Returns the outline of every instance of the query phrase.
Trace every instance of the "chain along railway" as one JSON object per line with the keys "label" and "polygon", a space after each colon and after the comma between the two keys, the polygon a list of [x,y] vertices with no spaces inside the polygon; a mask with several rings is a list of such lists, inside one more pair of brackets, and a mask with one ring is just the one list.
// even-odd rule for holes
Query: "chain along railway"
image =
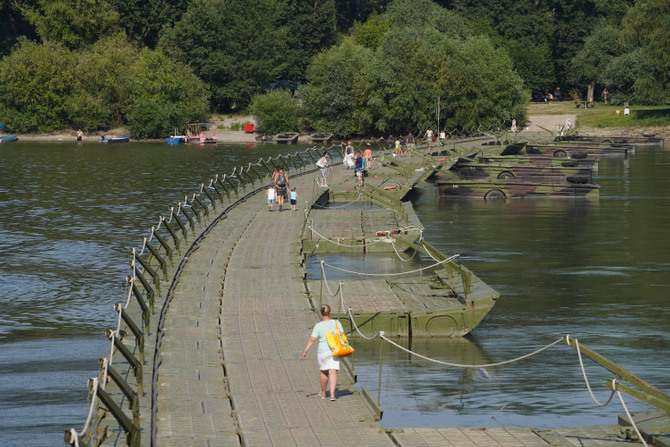
{"label": "chain along railway", "polygon": [[[548,430],[497,427],[488,429],[380,427],[383,409],[363,383],[362,392],[353,387],[356,377],[353,360],[343,360],[336,403],[315,398],[318,385],[315,363],[298,361],[322,303],[329,303],[355,343],[357,338],[376,339],[406,350],[399,342],[408,337],[460,337],[472,331],[499,299],[499,294],[460,262],[459,254],[445,255],[432,246],[409,202],[402,201],[414,187],[435,187],[429,182],[449,169],[474,148],[482,155],[499,156],[503,146],[481,146],[487,137],[456,140],[438,148],[417,147],[414,157],[396,157],[381,144],[361,186],[350,171],[333,159],[327,187],[319,187],[317,162],[323,147],[270,158],[235,169],[230,175],[216,175],[160,218],[139,249],[131,249],[126,297],[114,306],[118,316],[115,327],[106,332],[111,344],[108,356],[100,360],[99,376],[89,379],[90,411],[81,428],[65,430],[65,442],[71,445],[181,446],[186,445],[364,445],[377,446],[497,445],[506,446],[582,445],[617,446],[625,439],[659,447],[670,445],[670,397],[566,335],[534,352],[497,364],[442,364],[449,367],[484,369],[527,358],[563,342],[576,350],[583,371],[582,355],[590,357],[617,376],[608,385],[627,413],[612,425]],[[416,269],[377,273],[358,271],[325,262],[328,255],[383,256],[406,261],[419,254],[426,262]],[[263,195],[277,166],[287,167],[290,184],[302,191],[298,211],[268,211]],[[621,392],[654,405],[658,411],[630,415]],[[320,278],[308,278],[309,260],[317,258]],[[327,148],[334,159],[342,159],[343,145]],[[435,361],[419,353],[409,353],[427,361]]]}

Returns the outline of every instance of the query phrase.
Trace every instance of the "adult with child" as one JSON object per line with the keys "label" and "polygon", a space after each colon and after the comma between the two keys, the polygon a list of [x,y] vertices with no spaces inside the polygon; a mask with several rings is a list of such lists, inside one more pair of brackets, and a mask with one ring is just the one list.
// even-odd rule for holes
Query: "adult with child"
{"label": "adult with child", "polygon": [[289,182],[288,175],[284,171],[283,166],[279,166],[275,172],[273,180],[276,191],[277,200],[279,204],[279,211],[282,212],[284,202],[287,196],[287,189],[289,186]]}
{"label": "adult with child", "polygon": [[319,308],[322,320],[314,326],[312,333],[302,354],[301,360],[304,361],[307,353],[310,348],[317,340],[319,341],[317,355],[320,373],[320,391],[319,396],[322,400],[326,398],[326,390],[328,384],[330,391],[330,401],[336,401],[336,392],[338,372],[340,367],[340,358],[333,357],[331,350],[328,344],[326,334],[334,331],[338,329],[342,330],[341,324],[336,320],[330,319],[331,309],[329,305],[324,305]]}

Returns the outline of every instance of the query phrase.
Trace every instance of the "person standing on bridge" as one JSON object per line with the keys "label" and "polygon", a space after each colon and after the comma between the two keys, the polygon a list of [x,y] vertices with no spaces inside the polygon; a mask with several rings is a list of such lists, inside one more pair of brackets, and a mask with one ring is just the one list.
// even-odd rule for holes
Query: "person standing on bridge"
{"label": "person standing on bridge", "polygon": [[279,166],[274,176],[274,185],[276,189],[276,194],[279,205],[279,211],[282,212],[284,202],[287,196],[287,189],[289,186],[289,179],[282,166]]}
{"label": "person standing on bridge", "polygon": [[327,187],[327,169],[330,164],[327,159],[329,156],[328,152],[324,152],[322,157],[316,162],[316,166],[320,169],[321,175],[321,180],[320,187]]}
{"label": "person standing on bridge", "polygon": [[336,330],[338,322],[330,318],[331,308],[327,304],[320,307],[320,313],[322,317],[322,321],[316,324],[308,341],[301,358],[303,362],[307,353],[314,342],[319,341],[317,356],[320,372],[320,383],[321,389],[319,395],[321,399],[325,399],[327,385],[329,385],[330,393],[330,401],[336,401],[336,395],[337,377],[340,365],[340,358],[333,357],[332,353],[327,341],[326,334]]}

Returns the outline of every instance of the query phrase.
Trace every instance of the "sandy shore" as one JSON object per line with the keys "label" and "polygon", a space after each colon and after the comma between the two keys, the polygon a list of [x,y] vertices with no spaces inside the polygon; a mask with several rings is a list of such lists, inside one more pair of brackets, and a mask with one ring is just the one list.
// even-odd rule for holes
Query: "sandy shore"
{"label": "sandy shore", "polygon": [[[215,133],[219,143],[244,144],[256,143],[255,138],[258,134],[254,133],[247,133],[241,130],[229,130],[232,125],[242,123],[252,123],[256,126],[256,122],[253,116],[236,116],[218,120],[210,121],[216,126]],[[529,117],[526,125],[518,127],[520,137],[525,133],[537,135],[543,132],[550,134],[545,130],[556,131],[557,126],[564,126],[567,119],[576,124],[576,115],[536,115]],[[581,135],[613,135],[618,136],[622,135],[641,136],[645,134],[652,134],[670,140],[670,126],[660,127],[616,128],[582,128],[577,122],[577,129]],[[54,142],[76,141],[76,130],[65,130],[52,133],[28,133],[19,135],[20,141]],[[127,131],[121,127],[104,132],[104,136],[111,137],[128,135]],[[103,133],[99,132],[94,134],[85,134],[84,141],[95,142]],[[308,143],[308,134],[299,136],[299,143]],[[160,142],[165,141],[163,138],[153,140],[142,140]]]}

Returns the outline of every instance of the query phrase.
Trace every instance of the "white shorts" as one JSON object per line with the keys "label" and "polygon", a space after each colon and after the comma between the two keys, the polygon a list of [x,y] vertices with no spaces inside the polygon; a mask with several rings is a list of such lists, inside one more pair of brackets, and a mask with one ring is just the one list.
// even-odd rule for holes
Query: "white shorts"
{"label": "white shorts", "polygon": [[340,358],[333,357],[331,352],[327,352],[318,354],[317,358],[318,358],[319,369],[322,371],[329,370],[339,370],[340,366]]}

